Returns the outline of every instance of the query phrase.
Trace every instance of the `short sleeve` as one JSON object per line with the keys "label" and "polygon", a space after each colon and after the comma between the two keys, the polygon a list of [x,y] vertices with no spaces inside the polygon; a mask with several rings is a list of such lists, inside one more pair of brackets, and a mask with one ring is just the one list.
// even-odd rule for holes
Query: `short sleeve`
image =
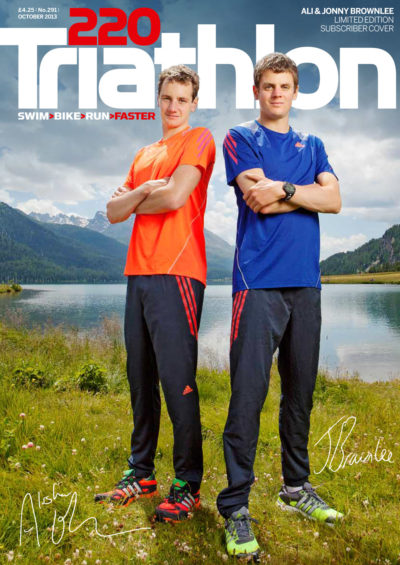
{"label": "short sleeve", "polygon": [[263,168],[261,162],[257,153],[253,147],[249,139],[248,140],[234,129],[228,131],[223,143],[223,151],[225,163],[227,182],[230,186],[235,184],[235,178],[242,172],[250,169],[259,168]]}
{"label": "short sleeve", "polygon": [[213,137],[210,131],[206,128],[196,128],[188,133],[189,137],[185,145],[183,153],[178,165],[192,165],[201,169],[202,175],[215,161],[215,145]]}
{"label": "short sleeve", "polygon": [[331,173],[337,177],[333,169],[328,160],[328,156],[327,156],[323,142],[318,138],[316,138],[316,162],[315,181],[319,174],[323,172],[327,172]]}

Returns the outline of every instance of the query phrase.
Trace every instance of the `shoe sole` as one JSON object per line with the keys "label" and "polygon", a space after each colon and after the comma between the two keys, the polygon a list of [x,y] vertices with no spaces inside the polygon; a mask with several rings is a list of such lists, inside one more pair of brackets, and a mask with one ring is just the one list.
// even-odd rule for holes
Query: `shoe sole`
{"label": "shoe sole", "polygon": [[260,562],[260,558],[259,551],[254,552],[249,553],[235,554],[229,556],[238,559],[245,559],[248,561],[250,557],[255,563],[259,563]]}
{"label": "shoe sole", "polygon": [[[286,504],[281,502],[282,501],[277,500],[276,505],[282,510],[288,512],[295,513],[299,513],[308,519],[328,526],[332,528],[336,527],[335,526],[335,522],[328,522],[324,521],[324,522],[320,521],[313,517],[309,515],[300,509]],[[336,521],[338,522],[343,519],[341,518]]]}

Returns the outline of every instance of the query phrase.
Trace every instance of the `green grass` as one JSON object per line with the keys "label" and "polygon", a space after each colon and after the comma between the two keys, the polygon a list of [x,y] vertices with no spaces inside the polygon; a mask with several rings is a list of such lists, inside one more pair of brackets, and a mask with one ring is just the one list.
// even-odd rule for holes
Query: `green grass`
{"label": "green grass", "polygon": [[8,294],[12,293],[13,294],[22,291],[22,287],[18,284],[14,283],[10,284],[0,284],[0,295],[3,294]]}
{"label": "green grass", "polygon": [[400,284],[400,271],[396,272],[361,273],[359,274],[337,275],[325,275],[321,277],[322,284],[396,284]]}
{"label": "green grass", "polygon": [[[222,449],[222,434],[229,402],[229,375],[201,367],[198,373],[204,442],[205,473],[202,488],[202,507],[188,522],[177,525],[154,524],[151,520],[155,504],[167,493],[173,476],[172,455],[172,429],[163,404],[163,418],[156,460],[160,497],[132,504],[126,509],[109,509],[92,503],[95,491],[108,490],[121,476],[128,455],[132,418],[124,368],[125,359],[117,322],[107,321],[87,338],[76,332],[50,328],[44,331],[0,325],[0,479],[2,510],[0,520],[0,560],[8,564],[8,556],[20,564],[51,563],[108,563],[112,565],[135,563],[170,565],[222,563],[228,561],[223,542],[223,523],[215,508],[216,494],[227,484]],[[260,561],[275,564],[338,564],[399,563],[400,545],[400,492],[398,407],[400,403],[400,381],[368,384],[356,379],[333,380],[319,374],[315,395],[309,446],[312,470],[320,470],[327,456],[327,441],[315,447],[316,441],[341,417],[356,416],[357,422],[344,447],[344,453],[374,451],[380,436],[381,446],[392,451],[394,464],[382,461],[348,465],[336,472],[326,469],[320,474],[311,473],[311,480],[321,495],[347,514],[344,523],[334,529],[280,511],[275,504],[281,475],[278,427],[279,379],[274,365],[269,394],[261,416],[261,428],[255,472],[258,479],[252,489],[250,511],[260,522],[254,528],[263,551]],[[90,361],[106,369],[109,392],[95,395],[77,389],[76,377],[81,367]],[[38,527],[40,548],[33,531],[24,535],[21,547],[19,541],[21,505],[27,492],[32,495]],[[70,498],[52,497],[53,484],[58,494],[77,493],[76,509],[69,532],[67,515],[65,532],[62,536],[62,521],[57,521],[56,536],[61,539],[57,545],[51,541],[51,530],[55,510],[60,517],[67,511]],[[15,369],[45,376],[40,386],[29,385],[19,387],[14,384]],[[137,528],[147,529],[104,539],[93,532],[95,518],[100,534],[112,534]],[[24,515],[26,529],[33,525],[32,514],[26,504]],[[22,449],[29,441],[40,448]],[[87,518],[93,518],[77,529]],[[38,495],[43,503],[39,509]],[[331,435],[337,440],[337,431]]]}

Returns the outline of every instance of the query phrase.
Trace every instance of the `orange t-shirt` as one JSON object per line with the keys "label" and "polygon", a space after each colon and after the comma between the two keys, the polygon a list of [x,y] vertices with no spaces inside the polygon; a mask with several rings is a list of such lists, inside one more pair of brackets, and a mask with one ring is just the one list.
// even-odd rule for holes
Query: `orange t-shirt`
{"label": "orange t-shirt", "polygon": [[124,184],[133,190],[145,182],[171,176],[179,165],[193,165],[201,171],[201,179],[186,201],[185,205],[177,210],[158,214],[137,214],[135,220],[127,256],[125,275],[142,275],[165,274],[188,276],[198,280],[205,284],[207,270],[204,231],[204,217],[207,195],[207,189],[215,159],[215,145],[212,135],[207,128],[199,127],[191,129],[189,127],[166,140],[161,140],[140,150],[136,155]]}

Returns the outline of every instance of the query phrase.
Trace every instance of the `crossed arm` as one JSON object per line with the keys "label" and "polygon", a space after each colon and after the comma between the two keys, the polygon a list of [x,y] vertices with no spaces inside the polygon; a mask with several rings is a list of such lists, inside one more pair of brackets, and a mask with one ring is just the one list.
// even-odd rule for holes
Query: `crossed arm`
{"label": "crossed arm", "polygon": [[183,206],[191,193],[197,185],[201,177],[201,173],[199,169],[192,165],[180,165],[174,172],[172,176],[157,180],[149,180],[133,190],[125,186],[121,186],[116,190],[107,204],[107,216],[111,224],[125,221],[132,213],[141,214],[159,214],[176,210]]}
{"label": "crossed arm", "polygon": [[254,212],[266,214],[286,213],[291,212],[300,207],[314,212],[331,213],[339,213],[341,208],[341,201],[339,184],[336,178],[332,173],[326,172],[320,173],[317,178],[318,182],[308,185],[295,185],[296,191],[294,195],[290,200],[286,202],[282,200],[286,195],[282,187],[284,181],[274,181],[265,177],[263,170],[259,168],[244,171],[237,176],[236,180],[243,193],[243,197],[247,204]]}

